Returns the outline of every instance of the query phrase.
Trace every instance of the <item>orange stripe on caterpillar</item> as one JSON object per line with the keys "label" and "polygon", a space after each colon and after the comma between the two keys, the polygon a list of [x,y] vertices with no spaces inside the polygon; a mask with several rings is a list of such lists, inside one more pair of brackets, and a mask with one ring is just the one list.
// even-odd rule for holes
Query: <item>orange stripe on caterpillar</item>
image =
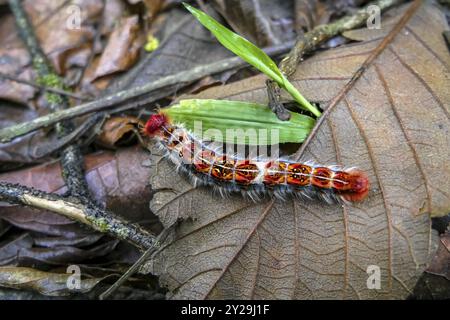
{"label": "orange stripe on caterpillar", "polygon": [[186,129],[172,124],[166,115],[160,113],[151,116],[144,128],[144,133],[150,137],[155,138],[166,151],[171,160],[196,183],[217,188],[222,193],[238,191],[244,194],[249,193],[251,198],[257,198],[261,195],[271,193],[281,198],[290,193],[311,198],[322,198],[329,202],[344,200],[352,202],[364,200],[367,196],[369,191],[369,181],[367,176],[363,171],[356,169],[338,170],[333,167],[319,166],[307,163],[299,163],[282,159],[273,160],[245,159],[224,155],[221,150],[213,150],[205,143],[197,139]]}

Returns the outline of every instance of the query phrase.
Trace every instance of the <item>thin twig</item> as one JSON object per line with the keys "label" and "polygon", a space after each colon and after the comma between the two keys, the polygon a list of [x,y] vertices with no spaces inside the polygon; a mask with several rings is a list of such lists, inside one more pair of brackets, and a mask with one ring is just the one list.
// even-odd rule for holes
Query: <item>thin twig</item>
{"label": "thin twig", "polygon": [[[196,67],[189,70],[165,77],[153,82],[137,87],[125,90],[100,98],[97,100],[76,106],[69,109],[55,112],[35,119],[31,121],[0,129],[0,142],[3,143],[9,142],[15,138],[36,130],[53,125],[63,120],[67,120],[87,114],[95,112],[103,111],[116,105],[126,103],[130,100],[143,96],[148,95],[146,99],[138,103],[133,101],[127,105],[121,107],[120,111],[131,109],[146,103],[153,101],[155,92],[165,87],[186,83],[198,80],[206,76],[245,66],[247,64],[238,57],[233,57],[213,63]],[[290,42],[282,45],[272,47],[265,50],[269,55],[274,56],[282,54],[288,51],[294,43]]]}
{"label": "thin twig", "polygon": [[[354,29],[363,26],[366,22],[370,15],[369,6],[374,5],[378,7],[382,12],[405,1],[406,0],[378,0],[372,2],[352,15],[344,17],[332,23],[317,26],[312,30],[306,33],[299,38],[290,52],[280,63],[280,70],[288,77],[294,73],[298,65],[303,58],[305,54],[310,52],[326,41],[346,31]],[[275,97],[275,99],[270,99],[269,106],[277,115],[282,120],[286,120],[283,116],[284,112],[282,111],[284,108],[273,89],[278,86],[278,85],[272,81],[267,84],[268,97]]]}
{"label": "thin twig", "polygon": [[50,211],[86,225],[102,233],[107,233],[116,238],[127,241],[136,247],[141,250],[147,250],[154,247],[156,241],[155,237],[140,227],[126,222],[109,211],[98,208],[82,201],[78,198],[72,197],[65,197],[14,184],[4,182],[0,182],[0,200],[12,203]]}
{"label": "thin twig", "polygon": [[82,101],[87,101],[92,100],[92,99],[82,95],[64,90],[56,88],[54,88],[42,85],[39,84],[34,82],[22,79],[6,74],[0,72],[0,79],[4,79],[8,80],[34,87],[40,90],[49,92],[61,95],[63,95]]}

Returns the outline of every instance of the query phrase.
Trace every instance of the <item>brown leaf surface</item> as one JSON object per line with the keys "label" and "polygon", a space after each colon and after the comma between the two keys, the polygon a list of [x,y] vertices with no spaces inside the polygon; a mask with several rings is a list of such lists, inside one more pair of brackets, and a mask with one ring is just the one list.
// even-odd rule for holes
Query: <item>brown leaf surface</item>
{"label": "brown leaf surface", "polygon": [[[5,74],[12,75],[23,80],[32,81],[33,74],[30,68],[26,68],[30,62],[28,56],[26,49],[0,49],[0,72]],[[12,81],[0,78],[0,98],[8,100],[26,105],[34,97],[36,92],[35,88]]]}
{"label": "brown leaf surface", "polygon": [[[75,3],[64,0],[25,0],[23,4],[43,51],[59,75],[67,75],[67,70],[85,67],[88,62],[88,58],[92,48],[92,42],[94,35],[94,26],[100,15],[103,6],[101,0],[82,0]],[[24,80],[35,81],[35,73],[32,68],[28,52],[20,38],[13,15],[9,13],[3,15],[0,21],[0,71]],[[33,101],[36,95],[37,90],[30,86],[0,79],[0,98],[17,102],[34,107],[40,107],[43,101]]]}
{"label": "brown leaf surface", "polygon": [[[410,293],[435,251],[437,240],[431,229],[430,213],[436,215],[450,211],[449,89],[450,59],[441,32],[448,28],[444,16],[436,6],[421,4],[417,7],[415,2],[404,6],[394,14],[395,25],[384,21],[378,38],[369,40],[320,53],[302,63],[293,78],[295,84],[309,100],[318,101],[327,111],[311,136],[296,155],[301,160],[313,160],[319,163],[358,166],[369,174],[372,187],[368,199],[362,203],[349,206],[325,205],[317,202],[271,201],[256,205],[237,197],[222,199],[203,189],[194,189],[164,160],[156,162],[156,174],[151,181],[154,189],[173,188],[156,194],[150,206],[166,226],[181,218],[192,217],[181,224],[174,236],[176,240],[165,244],[153,261],[152,270],[169,289],[173,298],[265,298],[300,299],[323,298],[404,298]],[[223,87],[207,90],[200,96],[267,103],[263,75]],[[381,273],[381,290],[367,289],[368,265],[379,265]],[[353,81],[356,72],[361,72],[361,77]]]}
{"label": "brown leaf surface", "polygon": [[[61,0],[54,1],[44,0],[34,0],[32,1],[26,1],[24,5],[26,11],[35,28],[36,35],[43,50],[53,65],[58,74],[64,74],[70,61],[70,57],[74,56],[78,53],[86,50],[90,51],[90,42],[94,36],[93,23],[102,11],[102,0],[84,0],[80,1],[75,4]],[[48,16],[50,12],[55,12],[55,14]],[[39,21],[43,21],[43,24],[39,26]],[[84,65],[88,59],[84,58]]]}
{"label": "brown leaf surface", "polygon": [[132,4],[135,4],[139,2],[143,2],[145,5],[147,10],[146,14],[149,21],[150,22],[152,22],[152,19],[160,12],[164,10],[168,7],[172,5],[175,5],[183,1],[181,0],[129,0],[128,2]]}
{"label": "brown leaf surface", "polygon": [[[35,132],[16,139],[8,143],[0,144],[0,171],[5,171],[14,167],[19,166],[24,163],[32,163],[38,160],[36,156],[37,148],[43,141],[54,142],[55,138],[50,137],[46,137],[44,132]],[[4,128],[19,123],[32,120],[39,115],[37,111],[27,108],[18,107],[17,105],[7,102],[2,102],[0,105],[0,127]]]}

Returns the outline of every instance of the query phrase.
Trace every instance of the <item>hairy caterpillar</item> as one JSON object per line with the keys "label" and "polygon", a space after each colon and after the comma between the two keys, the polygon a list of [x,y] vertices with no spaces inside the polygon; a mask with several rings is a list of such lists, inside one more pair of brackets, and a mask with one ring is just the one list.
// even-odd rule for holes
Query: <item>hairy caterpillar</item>
{"label": "hairy caterpillar", "polygon": [[341,169],[335,166],[322,166],[307,162],[300,163],[285,159],[246,159],[224,154],[220,148],[213,149],[207,143],[200,141],[184,127],[171,123],[165,114],[161,113],[151,116],[144,128],[144,134],[157,140],[161,148],[165,151],[167,156],[177,167],[179,171],[187,176],[195,186],[209,186],[223,195],[235,192],[239,192],[256,201],[267,195],[272,195],[285,200],[287,196],[292,195],[310,199],[315,198],[322,199],[329,203],[333,203],[341,201],[361,201],[367,196],[369,189],[369,182],[365,173],[355,168]]}

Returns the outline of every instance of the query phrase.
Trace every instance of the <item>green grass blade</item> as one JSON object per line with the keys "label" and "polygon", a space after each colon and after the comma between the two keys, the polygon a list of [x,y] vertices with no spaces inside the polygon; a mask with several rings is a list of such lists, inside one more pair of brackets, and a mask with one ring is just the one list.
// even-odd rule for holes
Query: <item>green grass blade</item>
{"label": "green grass blade", "polygon": [[262,50],[244,38],[230,30],[202,11],[195,8],[186,3],[182,3],[197,19],[200,23],[213,33],[216,38],[222,45],[265,74],[289,92],[294,99],[302,108],[311,112],[318,118],[321,114],[319,110],[305,99],[298,91],[283,75],[274,61]]}
{"label": "green grass blade", "polygon": [[199,22],[214,34],[214,35],[221,44],[228,49],[259,70],[267,75],[282,86],[284,86],[284,78],[276,64],[265,52],[244,38],[230,30],[202,11],[195,8],[185,3],[182,4],[197,18]]}
{"label": "green grass blade", "polygon": [[[243,139],[243,143],[249,145],[267,145],[279,143],[300,143],[304,141],[315,124],[315,120],[308,116],[295,113],[291,113],[291,119],[288,121],[282,121],[277,118],[270,109],[263,105],[254,103],[234,101],[201,99],[193,99],[189,100],[182,100],[179,104],[160,110],[164,113],[175,123],[181,123],[196,135],[200,130],[198,125],[201,121],[201,133],[204,134],[211,129],[220,131],[221,136],[212,140],[233,144],[240,143],[236,136],[230,133],[238,133],[233,130],[241,130],[238,135],[239,139]],[[273,129],[276,133],[273,137],[271,134]]]}

